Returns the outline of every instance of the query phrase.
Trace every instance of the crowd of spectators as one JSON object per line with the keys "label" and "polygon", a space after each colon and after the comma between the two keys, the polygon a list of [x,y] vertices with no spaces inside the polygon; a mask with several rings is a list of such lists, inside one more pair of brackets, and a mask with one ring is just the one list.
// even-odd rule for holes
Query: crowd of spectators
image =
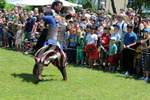
{"label": "crowd of spectators", "polygon": [[[142,73],[143,75],[142,79],[148,82],[150,74],[150,66],[146,64],[150,58],[150,50],[145,49],[149,49],[150,43],[150,18],[146,17],[142,17],[134,12],[132,8],[130,8],[126,11],[122,8],[120,8],[120,12],[117,14],[107,15],[106,12],[107,9],[103,1],[100,8],[96,12],[92,12],[91,8],[84,9],[80,5],[76,11],[73,7],[69,7],[66,11],[64,11],[61,15],[64,21],[63,22],[66,28],[66,32],[61,34],[65,34],[64,40],[62,40],[64,48],[68,58],[68,64],[73,63],[78,66],[87,64],[87,67],[94,68],[95,62],[97,65],[99,70],[103,69],[107,71],[114,72],[122,70],[125,75],[134,74],[138,74]],[[45,28],[44,24],[41,21],[44,14],[45,9],[50,9],[50,5],[43,7],[43,12],[39,12],[37,7],[32,10],[25,10],[21,5],[16,6],[9,12],[5,8],[0,11],[0,46],[12,49],[22,52],[26,54],[30,53],[34,53],[40,48],[36,48],[36,45],[41,35],[45,35],[43,31]],[[94,59],[88,55],[85,51],[86,46],[93,43],[94,43],[97,48],[99,59]],[[71,18],[66,18],[64,17],[70,13]],[[112,64],[112,62],[107,58],[111,58],[111,56],[114,63],[116,64]],[[146,53],[138,53],[142,51]],[[115,58],[118,61],[114,61]]]}

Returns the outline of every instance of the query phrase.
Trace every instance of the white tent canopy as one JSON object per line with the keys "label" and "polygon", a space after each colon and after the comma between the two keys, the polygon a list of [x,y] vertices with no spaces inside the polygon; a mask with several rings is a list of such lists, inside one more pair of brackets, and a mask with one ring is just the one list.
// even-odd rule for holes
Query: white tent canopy
{"label": "white tent canopy", "polygon": [[[10,4],[21,5],[28,5],[37,6],[48,5],[54,3],[52,2],[56,0],[5,0],[8,1],[6,2]],[[59,0],[63,2],[63,6],[79,6],[79,4],[72,3],[64,0]]]}

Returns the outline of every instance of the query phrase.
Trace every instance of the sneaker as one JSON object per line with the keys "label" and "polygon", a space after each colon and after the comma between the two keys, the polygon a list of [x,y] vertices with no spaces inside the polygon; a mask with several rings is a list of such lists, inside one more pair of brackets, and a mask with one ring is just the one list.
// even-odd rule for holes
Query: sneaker
{"label": "sneaker", "polygon": [[102,66],[98,66],[98,70],[101,70],[102,68]]}
{"label": "sneaker", "polygon": [[138,79],[143,80],[146,79],[144,78],[146,77],[142,77]]}
{"label": "sneaker", "polygon": [[114,73],[116,72],[113,68],[111,72]]}
{"label": "sneaker", "polygon": [[124,75],[128,76],[129,74],[127,70],[126,73]]}
{"label": "sneaker", "polygon": [[149,78],[147,77],[143,80],[145,81],[149,81]]}
{"label": "sneaker", "polygon": [[125,71],[123,71],[122,74],[125,74]]}
{"label": "sneaker", "polygon": [[28,54],[27,50],[25,53],[24,51],[24,54]]}

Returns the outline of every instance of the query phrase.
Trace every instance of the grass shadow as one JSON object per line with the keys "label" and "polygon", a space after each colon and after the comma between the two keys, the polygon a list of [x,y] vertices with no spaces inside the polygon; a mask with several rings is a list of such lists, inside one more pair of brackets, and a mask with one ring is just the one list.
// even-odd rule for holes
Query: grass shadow
{"label": "grass shadow", "polygon": [[[3,49],[10,51],[16,52],[14,48],[2,47],[0,48]],[[26,56],[32,57],[36,54],[34,53],[25,54],[24,52],[23,52],[19,52]]]}
{"label": "grass shadow", "polygon": [[[139,79],[141,77],[137,75],[132,74],[134,75],[125,76],[127,75],[115,75],[115,77],[120,77],[128,79],[132,79],[140,81],[144,81]],[[146,83],[150,84],[150,80],[146,82]]]}
{"label": "grass shadow", "polygon": [[[16,78],[21,78],[22,80],[22,82],[28,82],[28,83],[32,82],[32,84],[34,80],[34,76],[32,74],[26,73],[22,73],[18,74],[15,73],[11,74],[11,75]],[[53,81],[55,79],[45,79],[47,80],[42,80],[43,82],[46,81]],[[45,77],[50,76],[51,77],[55,75],[42,75],[42,77]]]}

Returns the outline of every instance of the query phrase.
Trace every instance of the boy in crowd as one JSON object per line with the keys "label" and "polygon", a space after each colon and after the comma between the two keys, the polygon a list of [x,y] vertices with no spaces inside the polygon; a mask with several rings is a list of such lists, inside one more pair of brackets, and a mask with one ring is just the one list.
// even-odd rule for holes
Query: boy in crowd
{"label": "boy in crowd", "polygon": [[109,26],[105,26],[104,29],[104,33],[101,35],[100,40],[101,45],[105,48],[101,48],[100,53],[100,60],[101,58],[100,65],[102,68],[103,64],[104,62],[105,64],[105,68],[108,67],[108,63],[107,60],[108,56],[107,52],[109,48],[109,43],[111,35],[110,33],[111,27]]}
{"label": "boy in crowd", "polygon": [[124,39],[124,48],[122,52],[122,62],[123,70],[126,71],[125,75],[129,75],[129,73],[134,73],[133,66],[133,61],[135,52],[132,50],[130,49],[136,49],[134,47],[136,44],[137,39],[137,35],[133,32],[133,25],[132,24],[128,24],[127,27],[127,31],[129,31],[125,34]]}
{"label": "boy in crowd", "polygon": [[[112,37],[110,38],[109,49],[109,57],[114,56],[116,53],[117,55],[117,49],[118,51],[116,43],[116,37]],[[115,69],[116,65],[114,65],[110,64],[109,70],[113,72],[115,72]],[[114,60],[116,59],[112,59]],[[114,62],[115,62],[116,61],[114,61]]]}
{"label": "boy in crowd", "polygon": [[[84,37],[82,35],[81,30],[77,30],[77,44],[76,57],[76,61],[77,65],[79,65],[83,66],[84,64]],[[80,61],[80,65],[79,63]]]}
{"label": "boy in crowd", "polygon": [[[143,53],[142,56],[142,63],[143,67],[142,65],[143,69],[143,77],[139,78],[142,80],[149,81],[150,79],[149,80],[150,74],[150,65],[149,67],[150,63],[149,60],[150,62],[150,54]],[[146,39],[142,41],[142,44],[146,43],[147,45],[147,47],[143,47],[142,50],[149,50],[146,52],[150,53],[150,29],[144,29],[144,34],[146,38]]]}

